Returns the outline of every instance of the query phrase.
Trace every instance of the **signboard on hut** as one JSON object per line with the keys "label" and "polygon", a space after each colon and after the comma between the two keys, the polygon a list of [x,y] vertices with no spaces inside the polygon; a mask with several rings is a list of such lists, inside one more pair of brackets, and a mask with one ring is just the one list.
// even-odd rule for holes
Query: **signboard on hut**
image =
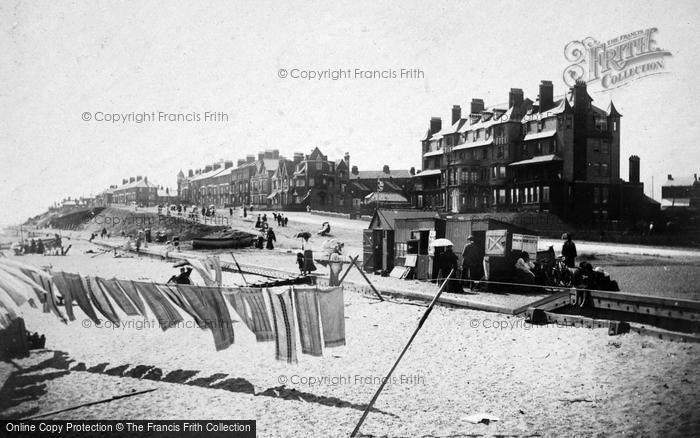
{"label": "signboard on hut", "polygon": [[512,250],[519,250],[528,253],[531,260],[537,260],[538,236],[517,234],[512,234]]}

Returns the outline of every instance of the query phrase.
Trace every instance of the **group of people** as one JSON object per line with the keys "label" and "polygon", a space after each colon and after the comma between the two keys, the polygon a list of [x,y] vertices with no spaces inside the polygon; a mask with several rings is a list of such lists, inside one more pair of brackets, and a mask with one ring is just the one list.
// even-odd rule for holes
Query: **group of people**
{"label": "group of people", "polygon": [[[470,235],[462,252],[462,262],[460,267],[458,255],[454,251],[451,245],[437,256],[438,279],[443,280],[452,272],[446,288],[447,292],[462,293],[464,285],[472,290],[477,282],[485,278],[484,265],[484,251],[476,242],[475,237]],[[603,273],[601,277],[602,269],[595,270],[586,262],[582,262],[580,267],[576,267],[576,261],[577,253],[575,244],[570,233],[566,233],[562,236],[565,241],[561,252],[564,263],[568,269],[576,269],[574,276],[574,287],[577,281],[583,287],[591,288],[591,286],[610,288],[617,288],[617,284],[611,284],[608,274]],[[522,284],[547,284],[547,275],[543,266],[534,262],[526,251],[512,251],[511,256],[513,271],[512,282]],[[550,246],[551,257],[554,261],[554,249]]]}
{"label": "group of people", "polygon": [[16,255],[25,254],[41,254],[62,255],[62,240],[59,234],[55,234],[54,239],[50,240],[45,243],[44,239],[38,238],[31,238],[30,240],[13,244],[12,247]]}

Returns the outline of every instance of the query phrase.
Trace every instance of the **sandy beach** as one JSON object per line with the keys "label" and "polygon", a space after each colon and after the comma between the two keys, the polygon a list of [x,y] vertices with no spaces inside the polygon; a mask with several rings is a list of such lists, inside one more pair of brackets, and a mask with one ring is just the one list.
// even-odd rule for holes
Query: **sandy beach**
{"label": "sandy beach", "polygon": [[[347,436],[418,322],[423,306],[379,301],[351,293],[345,293],[347,346],[325,350],[323,358],[300,355],[296,366],[274,361],[274,344],[258,343],[242,323],[234,323],[236,344],[216,353],[210,333],[197,328],[177,327],[165,332],[141,319],[126,318],[123,327],[96,327],[78,311],[77,320],[65,326],[51,315],[25,308],[27,329],[47,334],[47,350],[15,362],[22,370],[3,362],[2,417],[24,417],[134,391],[157,388],[154,392],[55,415],[48,418],[115,419],[256,419],[259,436]],[[376,436],[545,435],[603,435],[654,436],[670,434],[688,435],[700,429],[700,400],[697,383],[700,376],[700,352],[695,344],[672,343],[634,334],[610,337],[605,330],[529,325],[522,318],[473,310],[436,307],[369,416],[361,432]],[[23,261],[69,272],[160,281],[172,270],[170,263],[148,258],[113,258],[111,254],[84,254],[97,246],[75,240],[72,254],[65,257],[24,256]],[[484,411],[500,419],[487,425],[468,423],[466,416]],[[228,277],[224,282],[236,283],[236,277]]]}

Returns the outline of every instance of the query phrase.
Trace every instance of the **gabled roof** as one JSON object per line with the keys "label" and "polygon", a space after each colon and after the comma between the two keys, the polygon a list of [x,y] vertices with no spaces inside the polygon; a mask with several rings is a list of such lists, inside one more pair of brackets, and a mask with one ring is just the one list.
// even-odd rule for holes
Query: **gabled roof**
{"label": "gabled roof", "polygon": [[223,166],[219,168],[211,170],[211,171],[204,173],[199,174],[201,175],[195,175],[192,179],[191,177],[190,181],[196,181],[216,176],[224,172],[226,170]]}
{"label": "gabled roof", "polygon": [[312,151],[310,155],[305,159],[309,160],[326,160],[326,156],[322,153],[318,147],[315,147]]}
{"label": "gabled roof", "polygon": [[423,218],[430,218],[439,219],[440,217],[437,212],[414,210],[413,209],[407,210],[387,210],[381,209],[376,211],[368,227],[370,229],[374,228],[389,229],[395,229],[395,221],[398,219],[410,219],[414,218],[418,219]]}
{"label": "gabled roof", "polygon": [[665,187],[684,187],[682,186],[688,187],[698,185],[700,185],[700,182],[692,176],[687,177],[673,177],[673,179],[665,181],[662,186]]}

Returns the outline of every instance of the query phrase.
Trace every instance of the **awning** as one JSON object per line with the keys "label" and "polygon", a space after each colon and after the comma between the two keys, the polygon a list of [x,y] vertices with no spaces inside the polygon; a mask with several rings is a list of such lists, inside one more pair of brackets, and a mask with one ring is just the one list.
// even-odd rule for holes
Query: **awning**
{"label": "awning", "polygon": [[690,208],[690,198],[664,198],[661,202],[661,209],[674,208]]}
{"label": "awning", "polygon": [[279,191],[275,191],[266,197],[270,200],[273,199],[281,192]]}
{"label": "awning", "polygon": [[425,177],[430,176],[439,175],[443,172],[439,169],[432,169],[428,170],[425,170],[413,176],[416,177]]}
{"label": "awning", "polygon": [[423,157],[427,157],[434,156],[442,155],[444,151],[442,150],[434,150],[436,151],[432,151],[426,152],[423,156]]}
{"label": "awning", "polygon": [[556,130],[553,130],[549,131],[544,131],[536,133],[528,134],[524,137],[523,141],[533,140],[552,137],[556,134]]}
{"label": "awning", "polygon": [[536,164],[551,163],[551,162],[562,161],[562,159],[554,154],[538,156],[525,160],[512,163],[508,165],[509,167],[516,166]]}
{"label": "awning", "polygon": [[477,142],[465,143],[456,147],[455,147],[451,150],[454,151],[472,148],[485,146],[493,144],[493,138],[490,139]]}

